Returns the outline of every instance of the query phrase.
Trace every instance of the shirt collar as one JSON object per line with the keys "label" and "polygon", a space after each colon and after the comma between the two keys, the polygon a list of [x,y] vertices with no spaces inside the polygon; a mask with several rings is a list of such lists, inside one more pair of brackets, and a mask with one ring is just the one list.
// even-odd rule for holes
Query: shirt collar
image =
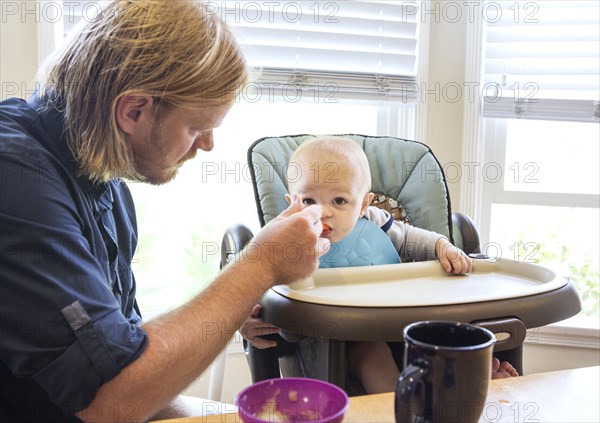
{"label": "shirt collar", "polygon": [[68,145],[64,129],[64,114],[58,109],[61,107],[54,95],[50,94],[42,96],[37,92],[28,99],[28,103],[38,114],[40,120],[45,130],[48,134],[51,145],[45,144],[46,148],[60,160],[72,176],[83,191],[92,194],[99,202],[102,195],[108,191],[110,199],[110,204],[112,204],[112,194],[110,194],[109,184],[90,180],[86,175],[79,175],[80,165]]}

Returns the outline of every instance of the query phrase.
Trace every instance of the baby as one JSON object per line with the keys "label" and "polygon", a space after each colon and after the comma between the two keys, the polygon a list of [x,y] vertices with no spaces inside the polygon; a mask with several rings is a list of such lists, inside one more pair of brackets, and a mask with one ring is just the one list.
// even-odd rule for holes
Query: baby
{"label": "baby", "polygon": [[[385,233],[400,257],[418,260],[432,260],[437,258],[446,272],[458,275],[468,273],[472,267],[471,259],[461,250],[451,244],[446,237],[436,233],[395,221],[388,212],[370,205],[374,196],[371,190],[371,177],[367,158],[361,147],[351,140],[337,137],[324,137],[304,142],[291,156],[287,179],[288,187],[287,202],[300,201],[306,206],[316,204],[322,208],[322,236],[330,240],[332,249],[348,237],[359,223],[364,224],[364,218],[381,228],[381,233]],[[347,342],[347,359],[349,371],[359,379],[367,393],[389,392],[394,390],[399,376],[399,372],[388,344],[381,342]],[[275,341],[263,339],[258,336],[278,332],[278,328],[264,322],[258,316],[261,307],[255,306],[250,317],[240,332],[250,343],[258,348],[275,347]],[[492,373],[493,378],[517,376],[516,370],[508,363],[494,359]],[[325,266],[326,255],[321,258],[321,267],[330,267],[330,263]]]}

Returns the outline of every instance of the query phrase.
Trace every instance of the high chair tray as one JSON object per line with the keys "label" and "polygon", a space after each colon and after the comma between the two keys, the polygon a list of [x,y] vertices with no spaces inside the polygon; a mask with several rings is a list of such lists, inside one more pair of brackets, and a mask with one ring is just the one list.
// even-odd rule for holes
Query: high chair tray
{"label": "high chair tray", "polygon": [[581,302],[574,283],[550,270],[538,265],[502,259],[494,262],[476,258],[471,273],[465,276],[451,276],[445,273],[437,261],[377,266],[317,270],[311,279],[289,285],[278,285],[267,291],[260,301],[264,320],[283,329],[287,340],[304,337],[324,338],[338,340],[375,341],[402,341],[402,331],[407,323],[424,320],[450,320],[489,325],[489,322],[509,321],[517,325],[509,332],[521,334],[514,339],[524,339],[524,329],[540,327],[569,318],[581,311]]}
{"label": "high chair tray", "polygon": [[279,285],[272,288],[275,292],[292,300],[325,305],[364,307],[414,307],[472,303],[510,299],[535,295],[556,290],[565,286],[569,280],[547,268],[531,263],[516,262],[508,259],[478,259],[474,261],[472,272],[466,275],[457,276],[447,274],[437,261],[418,262],[376,266],[322,269],[315,272],[312,277],[289,285]]}

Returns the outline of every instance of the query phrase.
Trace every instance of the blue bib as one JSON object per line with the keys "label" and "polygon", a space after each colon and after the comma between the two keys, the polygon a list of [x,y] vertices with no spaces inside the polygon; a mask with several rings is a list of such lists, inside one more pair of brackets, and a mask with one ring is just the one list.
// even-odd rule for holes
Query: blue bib
{"label": "blue bib", "polygon": [[324,268],[350,267],[400,263],[400,258],[393,244],[385,231],[374,223],[365,218],[360,218],[353,230],[343,239],[336,243],[331,243],[329,251],[321,257],[319,267]]}

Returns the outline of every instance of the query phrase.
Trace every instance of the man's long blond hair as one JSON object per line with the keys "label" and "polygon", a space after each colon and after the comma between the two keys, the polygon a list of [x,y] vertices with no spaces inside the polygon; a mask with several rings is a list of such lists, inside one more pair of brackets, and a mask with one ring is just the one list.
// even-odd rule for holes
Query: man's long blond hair
{"label": "man's long blond hair", "polygon": [[81,172],[93,180],[100,181],[121,177],[141,179],[134,168],[131,149],[116,122],[115,111],[118,100],[126,95],[143,93],[152,96],[163,113],[173,106],[188,108],[228,104],[247,81],[248,73],[242,54],[231,32],[216,15],[209,13],[202,2],[190,0],[115,0],[104,8],[96,18],[89,22],[44,64],[38,76],[46,94],[52,95],[53,103],[65,114],[65,131],[69,146],[79,164]]}

